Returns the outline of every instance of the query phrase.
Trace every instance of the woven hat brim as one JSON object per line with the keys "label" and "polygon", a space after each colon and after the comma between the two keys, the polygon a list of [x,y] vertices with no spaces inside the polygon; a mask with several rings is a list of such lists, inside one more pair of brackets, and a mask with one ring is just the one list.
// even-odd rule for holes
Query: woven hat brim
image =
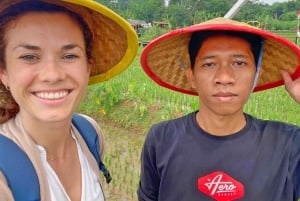
{"label": "woven hat brim", "polygon": [[197,31],[212,30],[226,30],[247,32],[259,35],[265,39],[263,55],[261,67],[261,73],[254,91],[259,91],[279,86],[284,83],[280,74],[280,69],[285,69],[291,74],[294,79],[300,77],[300,70],[299,66],[300,62],[300,51],[299,47],[287,39],[275,34],[256,28],[244,23],[222,18],[217,18],[203,23],[180,29],[174,30],[155,39],[146,46],[143,51],[140,59],[142,67],[148,76],[161,86],[183,93],[193,95],[198,95],[191,87],[185,75],[185,69],[190,67],[190,63],[188,51],[188,44],[193,32]]}
{"label": "woven hat brim", "polygon": [[[93,64],[90,77],[89,84],[92,84],[105,81],[117,75],[126,69],[131,63],[135,57],[138,49],[138,38],[136,33],[132,26],[124,19],[112,10],[93,0],[39,0],[46,2],[59,5],[65,7],[81,16],[88,25],[92,33],[93,38],[92,43],[93,47],[92,52]],[[9,6],[17,3],[27,1],[25,0],[0,0],[0,12]]]}
{"label": "woven hat brim", "polygon": [[[94,84],[108,80],[122,72],[129,67],[136,55],[138,48],[138,38],[136,33],[132,26],[123,18],[110,9],[92,0],[64,0],[64,1],[75,5],[80,6],[77,12],[85,19],[93,31],[94,37],[94,52],[93,50],[94,65],[92,68],[89,84]],[[81,12],[82,7],[88,8],[88,12]],[[53,0],[49,1],[53,3]]]}

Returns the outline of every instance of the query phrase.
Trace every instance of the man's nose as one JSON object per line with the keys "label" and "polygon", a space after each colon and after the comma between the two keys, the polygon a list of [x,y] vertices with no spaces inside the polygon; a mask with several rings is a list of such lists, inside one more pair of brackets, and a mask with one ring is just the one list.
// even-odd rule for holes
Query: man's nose
{"label": "man's nose", "polygon": [[234,69],[228,64],[221,64],[217,69],[215,73],[215,83],[218,84],[233,84],[235,81],[236,77],[234,71]]}

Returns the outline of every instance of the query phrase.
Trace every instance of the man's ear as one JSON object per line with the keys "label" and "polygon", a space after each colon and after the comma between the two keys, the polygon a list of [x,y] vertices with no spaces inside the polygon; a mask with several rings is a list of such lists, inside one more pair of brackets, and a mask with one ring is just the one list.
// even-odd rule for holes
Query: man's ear
{"label": "man's ear", "polygon": [[193,71],[191,68],[187,68],[185,72],[185,74],[187,78],[187,79],[189,82],[191,87],[194,89],[196,88],[195,83],[195,81]]}

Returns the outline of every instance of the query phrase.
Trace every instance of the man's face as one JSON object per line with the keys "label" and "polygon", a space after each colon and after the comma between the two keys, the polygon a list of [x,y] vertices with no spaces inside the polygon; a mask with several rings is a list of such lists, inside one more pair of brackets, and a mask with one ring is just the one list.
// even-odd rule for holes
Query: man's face
{"label": "man's face", "polygon": [[256,70],[254,57],[250,49],[250,45],[246,40],[236,37],[221,35],[213,36],[205,40],[198,52],[195,63],[194,69],[187,69],[187,76],[191,85],[199,95],[200,107],[201,112],[212,113],[223,116],[226,115],[230,115],[243,112],[243,106],[247,101],[252,89]]}

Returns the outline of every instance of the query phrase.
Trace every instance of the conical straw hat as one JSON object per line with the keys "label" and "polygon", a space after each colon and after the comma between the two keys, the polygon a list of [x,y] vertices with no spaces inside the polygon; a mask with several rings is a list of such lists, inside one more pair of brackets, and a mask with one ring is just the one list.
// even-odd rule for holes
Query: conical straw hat
{"label": "conical straw hat", "polygon": [[245,23],[223,18],[216,18],[206,22],[175,30],[174,30],[159,37],[150,42],[144,49],[140,58],[142,67],[148,76],[161,86],[183,93],[194,95],[198,95],[190,86],[184,72],[186,68],[190,68],[191,64],[188,51],[188,46],[192,33],[207,30],[228,30],[242,32],[246,32],[259,35],[264,39],[263,51],[261,67],[261,73],[254,91],[259,91],[279,86],[283,84],[283,81],[280,73],[280,69],[285,69],[291,74],[294,79],[300,77],[300,71],[299,67],[300,61],[300,50],[298,46],[285,38],[249,25]]}

